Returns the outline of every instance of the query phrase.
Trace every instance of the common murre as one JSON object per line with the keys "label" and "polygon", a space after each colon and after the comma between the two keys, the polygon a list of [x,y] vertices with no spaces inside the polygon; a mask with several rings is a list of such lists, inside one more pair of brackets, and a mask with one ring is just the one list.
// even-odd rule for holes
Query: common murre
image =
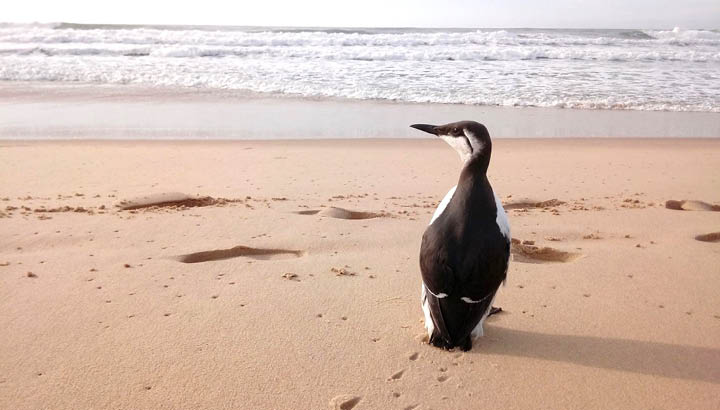
{"label": "common murre", "polygon": [[494,193],[486,175],[492,150],[490,136],[485,126],[473,121],[462,121],[439,126],[415,123],[412,127],[439,136],[458,152],[463,163],[458,184],[449,191],[436,210],[423,236],[420,252],[420,265],[422,276],[422,305],[430,343],[437,347],[448,349],[458,347],[464,351],[471,349],[472,339],[483,334],[482,324],[491,311],[493,300],[500,285],[506,278],[510,254],[510,229],[507,217],[500,200]]}

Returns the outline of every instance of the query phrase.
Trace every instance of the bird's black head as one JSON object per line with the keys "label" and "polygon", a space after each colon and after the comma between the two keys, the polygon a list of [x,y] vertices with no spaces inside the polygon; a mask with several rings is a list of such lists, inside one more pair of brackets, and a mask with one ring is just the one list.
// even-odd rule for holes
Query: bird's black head
{"label": "bird's black head", "polygon": [[442,125],[418,124],[411,125],[411,127],[437,136],[441,138],[457,151],[462,161],[466,162],[473,156],[489,156],[491,151],[491,141],[486,127],[478,122],[472,121],[461,121]]}

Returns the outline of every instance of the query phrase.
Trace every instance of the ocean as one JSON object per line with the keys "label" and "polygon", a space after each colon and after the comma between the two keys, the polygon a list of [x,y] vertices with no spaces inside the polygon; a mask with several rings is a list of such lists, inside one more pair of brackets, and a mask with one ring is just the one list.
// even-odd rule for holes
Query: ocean
{"label": "ocean", "polygon": [[133,84],[154,87],[192,87],[307,97],[498,106],[541,107],[625,110],[720,112],[720,30],[681,30],[455,29],[390,29],[182,26],[155,26],[0,23],[0,80],[104,84]]}

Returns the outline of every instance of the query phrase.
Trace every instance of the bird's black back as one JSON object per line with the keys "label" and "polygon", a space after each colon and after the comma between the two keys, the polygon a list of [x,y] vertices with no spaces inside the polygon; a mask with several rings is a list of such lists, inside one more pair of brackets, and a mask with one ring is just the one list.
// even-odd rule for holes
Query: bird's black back
{"label": "bird's black back", "polygon": [[[423,236],[420,254],[420,266],[424,284],[434,295],[445,294],[449,296],[433,300],[437,304],[433,318],[444,322],[436,325],[436,330],[452,347],[467,337],[485,313],[498,287],[506,277],[510,248],[509,239],[504,236],[496,222],[497,210],[493,193],[487,178],[483,175],[463,175],[453,197],[442,214],[427,228]],[[468,303],[462,300],[463,297],[485,303]]]}

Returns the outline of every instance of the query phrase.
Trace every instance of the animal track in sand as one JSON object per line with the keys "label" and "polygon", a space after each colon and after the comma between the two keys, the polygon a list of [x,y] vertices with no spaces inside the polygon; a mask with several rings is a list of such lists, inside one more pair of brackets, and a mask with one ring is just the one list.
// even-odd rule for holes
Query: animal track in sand
{"label": "animal track in sand", "polygon": [[319,213],[321,211],[319,210],[304,210],[300,211],[296,211],[295,213],[301,215],[314,215]]}
{"label": "animal track in sand", "polygon": [[337,396],[330,400],[329,404],[330,410],[349,410],[353,408],[361,401],[361,397],[349,395],[341,395]]}
{"label": "animal track in sand", "polygon": [[529,199],[523,199],[519,200],[511,201],[503,205],[504,209],[508,210],[517,209],[540,208],[548,208],[555,207],[566,203],[557,199],[552,199],[544,201],[537,201]]}
{"label": "animal track in sand", "polygon": [[550,263],[557,262],[564,263],[571,262],[583,256],[582,254],[563,251],[548,247],[541,247],[523,244],[519,239],[512,238],[511,248],[511,252],[513,256],[513,261],[524,263]]}
{"label": "animal track in sand", "polygon": [[317,215],[330,217],[338,219],[353,220],[370,219],[384,216],[387,214],[380,212],[382,213],[349,210],[337,207],[331,207],[321,210],[307,210],[294,212],[301,215]]}
{"label": "animal track in sand", "polygon": [[706,242],[720,242],[720,232],[715,232],[711,233],[698,235],[695,238],[696,240]]}
{"label": "animal track in sand", "polygon": [[246,257],[258,260],[290,259],[300,257],[304,255],[303,251],[296,250],[276,249],[255,248],[243,246],[237,246],[229,249],[221,249],[192,253],[178,256],[177,261],[184,263],[196,263],[221,260],[240,257]]}
{"label": "animal track in sand", "polygon": [[404,369],[397,372],[390,376],[387,380],[389,381],[393,381],[401,379],[405,371],[405,369]]}
{"label": "animal track in sand", "polygon": [[175,192],[167,193],[155,194],[122,201],[116,205],[122,210],[133,210],[151,208],[188,208],[193,207],[220,206],[236,202],[241,202],[244,200],[221,198],[215,198],[208,196],[199,197],[199,196],[194,197],[181,193]]}
{"label": "animal track in sand", "polygon": [[284,278],[284,279],[292,281],[297,281],[299,282],[300,280],[298,275],[294,273],[286,273],[281,276]]}
{"label": "animal track in sand", "polygon": [[711,211],[720,212],[720,205],[715,205],[707,203],[702,201],[694,200],[668,200],[665,204],[665,208],[674,210],[697,211]]}

